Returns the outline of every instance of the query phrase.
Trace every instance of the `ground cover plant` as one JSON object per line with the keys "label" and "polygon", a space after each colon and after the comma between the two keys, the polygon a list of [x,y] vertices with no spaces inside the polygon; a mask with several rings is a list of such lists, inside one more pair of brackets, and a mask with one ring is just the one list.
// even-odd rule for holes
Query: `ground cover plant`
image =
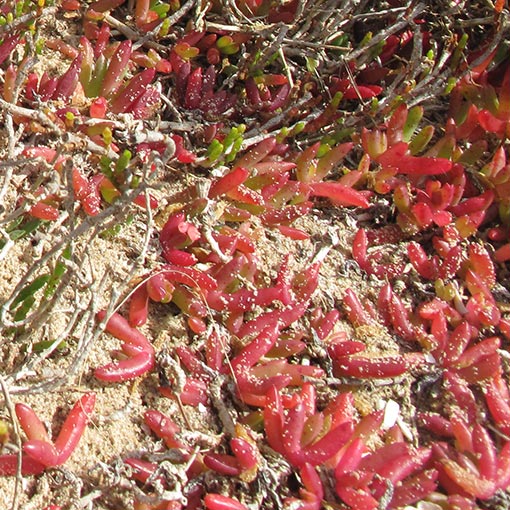
{"label": "ground cover plant", "polygon": [[0,500],[5,508],[41,509],[232,510],[256,509],[449,510],[501,509],[510,507],[509,283],[510,223],[508,140],[510,133],[510,80],[509,13],[507,2],[378,2],[229,0],[212,2],[143,0],[0,0],[0,382],[3,406],[0,415]]}

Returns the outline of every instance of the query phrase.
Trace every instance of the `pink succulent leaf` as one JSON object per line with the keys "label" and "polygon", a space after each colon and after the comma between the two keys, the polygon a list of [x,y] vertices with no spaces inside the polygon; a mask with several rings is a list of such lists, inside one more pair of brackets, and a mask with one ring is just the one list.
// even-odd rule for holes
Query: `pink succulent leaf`
{"label": "pink succulent leaf", "polygon": [[487,430],[479,424],[476,424],[473,428],[473,445],[474,451],[478,458],[477,465],[481,476],[486,479],[497,481],[498,464],[498,460],[496,448]]}
{"label": "pink succulent leaf", "polygon": [[105,12],[116,8],[123,4],[126,0],[97,0],[91,4],[90,8],[97,12]]}
{"label": "pink succulent leaf", "polygon": [[[5,454],[0,456],[0,476],[16,476],[18,468],[18,454]],[[22,456],[21,470],[23,475],[39,475],[45,470],[46,466],[26,455]]]}
{"label": "pink succulent leaf", "polygon": [[154,78],[155,74],[155,68],[149,68],[135,75],[129,82],[117,95],[111,102],[111,111],[114,113],[120,113],[132,111],[137,100],[143,95]]}
{"label": "pink succulent leaf", "polygon": [[260,461],[260,454],[255,444],[239,437],[235,437],[230,440],[230,446],[239,464],[243,470],[251,470],[256,468]]}
{"label": "pink succulent leaf", "polygon": [[422,353],[414,353],[405,355],[387,355],[377,358],[370,358],[358,356],[342,356],[336,359],[336,370],[339,375],[362,378],[378,378],[395,377],[401,375],[406,372],[412,367],[424,363],[425,359]]}
{"label": "pink succulent leaf", "polygon": [[336,205],[344,207],[348,207],[352,206],[357,207],[368,208],[370,204],[364,194],[354,189],[335,182],[321,182],[310,184],[311,196],[316,196],[327,197]]}
{"label": "pink succulent leaf", "polygon": [[21,40],[21,36],[16,34],[8,35],[4,37],[2,42],[0,45],[0,65],[10,56],[14,49]]}
{"label": "pink succulent leaf", "polygon": [[[105,331],[106,331],[116,338],[130,344],[138,347],[145,348],[151,344],[146,337],[136,329],[130,326],[127,320],[118,313],[113,313],[108,319],[105,326]],[[106,319],[106,311],[100,311],[97,315],[97,321],[103,321]]]}
{"label": "pink succulent leaf", "polygon": [[497,471],[496,480],[499,488],[503,490],[507,490],[510,485],[510,442],[506,441],[499,453],[498,460],[498,467]]}
{"label": "pink succulent leaf", "polygon": [[510,433],[510,398],[507,384],[500,374],[494,374],[486,384],[485,389],[485,399],[490,412],[498,427],[503,433],[508,434]]}
{"label": "pink succulent leaf", "polygon": [[184,105],[187,109],[194,109],[198,108],[202,99],[202,69],[203,68],[199,67],[192,71],[189,76],[187,82],[185,94]]}
{"label": "pink succulent leaf", "polygon": [[157,107],[160,103],[160,92],[154,87],[148,85],[141,95],[126,109],[126,113],[131,113],[135,119],[146,119],[153,115]]}
{"label": "pink succulent leaf", "polygon": [[235,163],[238,167],[242,167],[250,170],[256,165],[261,162],[272,152],[276,145],[276,137],[267,137],[256,145],[248,150],[242,157],[236,159]]}
{"label": "pink succulent leaf", "polygon": [[209,453],[204,456],[204,464],[209,468],[223,475],[232,476],[239,476],[241,472],[239,464],[236,458],[230,455],[225,454],[213,453]]}
{"label": "pink succulent leaf", "polygon": [[126,355],[127,359],[122,359],[95,369],[94,376],[98,379],[107,382],[121,382],[133,379],[145,374],[154,368],[155,362],[155,355],[153,347],[149,345],[143,348],[139,346],[126,343],[122,345],[122,353]]}
{"label": "pink succulent leaf", "polygon": [[253,290],[241,289],[233,293],[225,293],[221,291],[210,291],[205,298],[209,306],[215,310],[227,310],[233,312],[247,311],[251,310],[256,306],[265,306],[269,305],[275,301],[282,301],[282,289],[279,285],[274,287],[262,288]]}
{"label": "pink succulent leaf", "polygon": [[190,267],[182,267],[171,265],[166,265],[162,267],[164,276],[168,279],[170,283],[177,282],[194,288],[198,288],[205,292],[214,290],[218,287],[216,281],[206,273]]}
{"label": "pink succulent leaf", "polygon": [[303,450],[302,459],[313,466],[320,465],[338,453],[342,449],[352,436],[353,432],[353,426],[352,422],[346,422],[330,430],[329,432],[317,441],[310,445],[307,445]]}
{"label": "pink succulent leaf", "polygon": [[115,52],[112,56],[103,81],[100,92],[100,96],[107,97],[114,93],[120,86],[123,78],[127,70],[129,61],[131,56],[132,44],[130,40],[125,40],[120,42]]}
{"label": "pink succulent leaf", "polygon": [[249,172],[247,169],[238,166],[233,170],[213,183],[209,191],[209,198],[214,198],[222,195],[237,187],[241,184],[246,181],[249,176]]}
{"label": "pink succulent leaf", "polygon": [[[139,459],[131,458],[127,458],[123,462],[132,468],[132,475],[134,479],[143,483],[147,483],[149,479],[153,476],[157,468],[157,464]],[[163,482],[163,477],[159,477],[161,478],[156,478],[159,482]]]}
{"label": "pink succulent leaf", "polygon": [[36,440],[45,442],[49,442],[51,441],[44,425],[34,411],[28,406],[21,403],[15,404],[15,412],[21,427],[29,440]]}
{"label": "pink succulent leaf", "polygon": [[273,97],[269,106],[267,109],[268,112],[273,112],[278,109],[284,106],[288,98],[291,88],[290,84],[286,83],[280,87],[276,93]]}
{"label": "pink succulent leaf", "polygon": [[23,447],[23,452],[31,458],[47,467],[54,467],[60,465],[59,454],[53,444],[48,442],[35,439],[24,442]]}
{"label": "pink succulent leaf", "polygon": [[443,461],[443,467],[448,477],[457,484],[469,494],[481,499],[487,499],[493,496],[496,490],[496,485],[494,481],[484,478],[479,473],[463,467],[453,460],[447,459]]}
{"label": "pink succulent leaf", "polygon": [[74,59],[69,68],[61,77],[58,81],[54,92],[52,95],[52,99],[59,101],[69,100],[75,91],[78,84],[82,60],[82,55],[78,53],[78,56]]}
{"label": "pink succulent leaf", "polygon": [[436,490],[438,483],[437,484],[438,472],[434,469],[423,471],[412,477],[406,480],[400,485],[395,488],[391,502],[391,506],[397,508],[403,507],[407,505],[411,505],[426,498],[430,494]]}
{"label": "pink succulent leaf", "polygon": [[408,174],[418,176],[444,174],[452,169],[453,164],[450,160],[443,158],[421,157],[410,156],[408,153],[408,144],[405,142],[398,142],[389,148],[383,153],[377,157],[377,162],[384,167],[391,167],[397,169],[398,173]]}
{"label": "pink succulent leaf", "polygon": [[246,506],[235,499],[220,494],[212,493],[208,493],[204,498],[204,505],[207,510],[247,510]]}
{"label": "pink succulent leaf", "polygon": [[135,327],[140,326],[146,323],[148,317],[148,313],[149,297],[146,286],[142,285],[134,291],[130,301],[129,308],[129,322],[130,326]]}
{"label": "pink succulent leaf", "polygon": [[366,447],[362,439],[358,438],[355,438],[347,444],[343,449],[335,468],[335,475],[336,479],[340,479],[344,474],[357,470],[366,449]]}
{"label": "pink succulent leaf", "polygon": [[67,416],[61,428],[58,436],[55,441],[55,448],[58,453],[58,460],[61,465],[68,459],[75,449],[87,425],[91,418],[95,405],[96,397],[95,393],[90,392],[82,396],[75,404]]}
{"label": "pink succulent leaf", "polygon": [[272,325],[262,330],[260,334],[246,346],[231,361],[228,368],[236,373],[242,373],[247,369],[254,365],[268,352],[278,339],[278,335],[279,329],[278,325]]}

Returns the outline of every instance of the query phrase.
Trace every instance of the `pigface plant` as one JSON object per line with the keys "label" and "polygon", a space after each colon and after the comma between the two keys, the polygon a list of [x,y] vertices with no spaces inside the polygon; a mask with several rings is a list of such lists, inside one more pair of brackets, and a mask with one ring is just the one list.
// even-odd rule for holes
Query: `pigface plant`
{"label": "pigface plant", "polygon": [[[137,510],[323,510],[468,510],[505,508],[510,484],[509,289],[510,232],[509,171],[510,73],[508,2],[365,2],[240,0],[204,2],[172,0],[25,0],[0,3],[0,384],[4,405],[0,420],[0,500],[5,508],[133,508]],[[68,394],[82,394],[69,406]]]}

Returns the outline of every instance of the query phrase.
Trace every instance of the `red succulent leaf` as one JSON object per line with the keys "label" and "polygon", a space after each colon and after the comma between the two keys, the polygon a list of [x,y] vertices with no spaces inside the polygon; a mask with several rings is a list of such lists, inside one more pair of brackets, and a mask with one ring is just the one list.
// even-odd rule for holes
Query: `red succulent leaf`
{"label": "red succulent leaf", "polygon": [[395,377],[403,374],[413,367],[424,363],[426,358],[420,353],[414,353],[403,355],[387,355],[376,358],[371,358],[359,356],[340,356],[335,359],[335,371],[340,376],[347,376],[361,378],[380,378]]}
{"label": "red succulent leaf", "polygon": [[487,110],[481,110],[478,114],[478,121],[481,127],[487,131],[492,133],[496,133],[500,137],[505,136],[506,131],[508,128],[508,120],[500,120]]}
{"label": "red succulent leaf", "polygon": [[60,78],[57,83],[55,90],[52,96],[52,99],[57,100],[69,100],[75,91],[79,81],[79,77],[82,59],[82,55],[78,53],[78,56],[74,59],[69,68]]}
{"label": "red succulent leaf", "polygon": [[204,456],[204,464],[209,468],[223,475],[232,476],[239,476],[241,472],[239,464],[236,458],[230,455],[225,454],[213,453],[209,453]]}
{"label": "red succulent leaf", "polygon": [[13,35],[8,35],[4,37],[0,46],[0,65],[10,56],[14,49],[21,40],[21,36],[16,34],[11,34]]}
{"label": "red succulent leaf", "polygon": [[387,149],[384,153],[377,157],[377,162],[384,167],[388,167],[395,168],[398,173],[409,174],[414,176],[435,175],[446,173],[452,169],[453,163],[449,160],[444,158],[426,157],[419,157],[408,155],[408,144],[405,142],[398,142]]}
{"label": "red succulent leaf", "polygon": [[412,477],[406,480],[395,488],[391,502],[391,508],[398,508],[410,505],[424,499],[430,494],[436,490],[437,486],[438,471],[434,469],[423,471]]}
{"label": "red succulent leaf", "polygon": [[318,182],[309,184],[311,191],[311,196],[316,196],[327,197],[336,205],[344,207],[354,206],[357,207],[368,208],[370,204],[364,194],[352,188],[336,182]]}
{"label": "red succulent leaf", "polygon": [[133,76],[129,82],[117,95],[111,102],[111,111],[114,113],[118,113],[129,112],[133,109],[135,104],[146,91],[149,85],[155,77],[155,68],[149,68]]}
{"label": "red succulent leaf", "polygon": [[224,194],[237,187],[241,184],[246,181],[249,176],[249,171],[242,167],[237,166],[230,172],[213,183],[209,191],[209,198],[214,198]]}
{"label": "red succulent leaf", "polygon": [[497,373],[485,384],[485,399],[490,412],[498,427],[503,433],[508,435],[510,432],[510,393],[507,384],[501,375]]}
{"label": "red succulent leaf", "polygon": [[52,221],[57,220],[59,216],[59,212],[57,208],[50,204],[48,204],[43,201],[37,203],[30,208],[28,212],[32,217],[43,220]]}
{"label": "red succulent leaf", "polygon": [[[17,454],[4,454],[0,456],[0,476],[16,476],[18,471],[18,464],[19,460]],[[21,472],[25,475],[39,475],[45,470],[46,466],[35,460],[27,455],[23,455],[21,459]]]}
{"label": "red succulent leaf", "polygon": [[116,8],[123,4],[126,0],[97,0],[91,4],[90,4],[89,8],[97,12],[105,12]]}
{"label": "red succulent leaf", "polygon": [[207,510],[247,510],[246,506],[235,499],[220,494],[212,493],[207,493],[204,498],[204,505]]}
{"label": "red succulent leaf", "polygon": [[448,477],[457,484],[469,494],[478,498],[487,499],[493,496],[496,490],[496,485],[494,481],[486,479],[480,475],[480,473],[461,466],[453,460],[445,459],[442,463],[445,471]]}
{"label": "red succulent leaf", "polygon": [[185,94],[184,102],[184,106],[189,109],[197,109],[203,97],[202,94],[202,68],[198,67],[190,73],[188,77]]}
{"label": "red succulent leaf", "polygon": [[101,96],[106,97],[116,92],[120,86],[123,78],[127,70],[132,50],[132,42],[129,40],[125,40],[120,42],[115,52],[112,56],[109,64],[101,87],[100,94]]}

